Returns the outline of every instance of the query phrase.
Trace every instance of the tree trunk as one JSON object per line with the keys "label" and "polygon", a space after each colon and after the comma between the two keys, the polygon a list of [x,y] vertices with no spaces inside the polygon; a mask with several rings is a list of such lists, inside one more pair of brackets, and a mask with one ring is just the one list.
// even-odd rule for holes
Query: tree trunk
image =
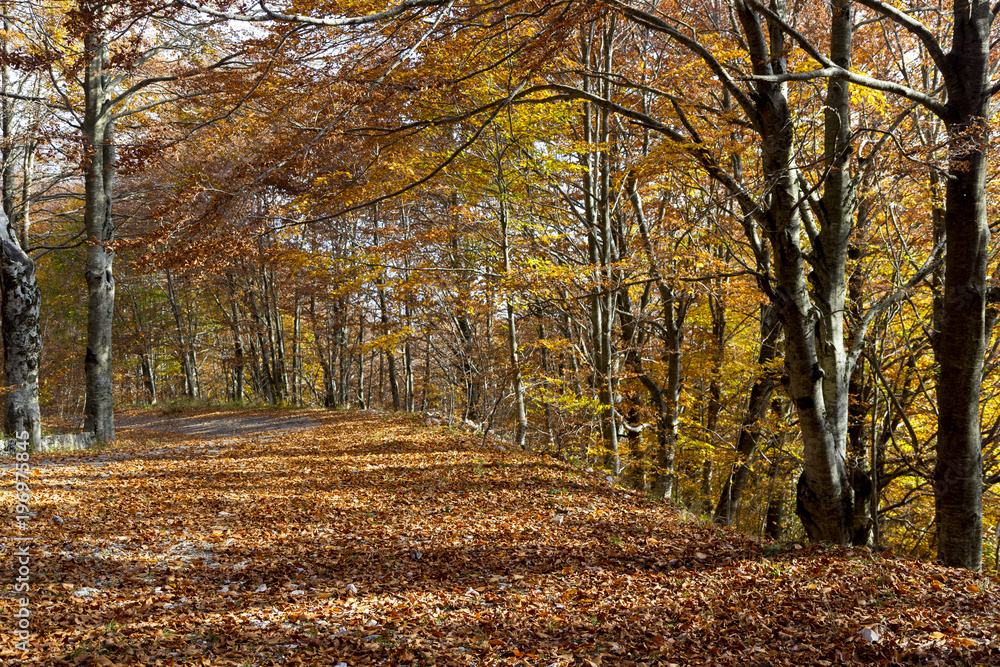
{"label": "tree trunk", "polygon": [[189,399],[196,399],[196,386],[191,356],[184,327],[183,320],[175,290],[171,272],[167,268],[166,273],[168,301],[175,321],[178,339],[178,355],[186,381],[186,393]]}
{"label": "tree trunk", "polygon": [[[320,329],[315,297],[311,295],[309,311],[313,326],[314,338],[318,360],[322,371],[324,392],[323,404],[324,408],[334,408],[336,404],[335,382],[330,354],[323,344],[323,330]],[[323,327],[324,331],[329,331],[329,327]],[[325,321],[329,321],[328,316]],[[332,340],[330,345],[332,349]]]}
{"label": "tree trunk", "polygon": [[357,390],[359,407],[364,410],[369,406],[365,398],[364,389],[365,374],[364,365],[364,343],[365,321],[365,314],[363,310],[359,309],[357,347],[359,351],[358,356],[358,371]]}
{"label": "tree trunk", "polygon": [[[612,372],[612,341],[615,294],[610,281],[612,251],[611,238],[612,203],[608,145],[610,137],[610,112],[605,106],[596,106],[588,102],[583,105],[583,136],[587,149],[579,157],[583,173],[584,212],[588,237],[588,254],[592,284],[589,307],[590,311],[590,339],[594,360],[594,388],[600,407],[600,431],[605,450],[604,463],[616,476],[620,471],[620,458],[618,450],[618,433],[614,403],[614,380]],[[585,92],[610,100],[611,83],[609,78],[614,52],[613,40],[614,22],[612,17],[598,38],[594,23],[588,23],[581,31],[581,62],[585,70],[596,74],[584,75],[582,83]]]}
{"label": "tree trunk", "polygon": [[[516,427],[513,446],[524,449],[527,430],[527,422],[520,360],[518,348],[513,291],[508,291],[506,297],[507,337],[509,361],[513,375],[512,383],[514,392]],[[507,199],[506,185],[503,178],[502,165],[498,164],[498,185],[501,192],[500,196],[499,211],[501,234],[501,250],[504,276],[509,277],[511,269],[509,235],[509,220],[507,206]]]}
{"label": "tree trunk", "polygon": [[[396,365],[396,356],[394,350],[387,346],[385,353],[387,366],[388,378],[392,400],[393,410],[398,412],[402,407],[402,405]],[[381,278],[375,280],[376,281],[383,335],[389,335],[390,326],[386,296],[382,283]]]}
{"label": "tree trunk", "polygon": [[274,375],[278,389],[279,401],[283,403],[288,400],[290,387],[288,379],[288,371],[286,357],[284,323],[282,313],[279,306],[276,281],[273,267],[267,270],[269,277],[267,283],[269,287],[269,310],[274,326],[274,337],[275,349],[274,360],[275,366]]}
{"label": "tree trunk", "polygon": [[30,233],[32,221],[31,214],[32,197],[31,193],[33,178],[35,155],[37,148],[36,142],[30,140],[25,148],[24,165],[21,188],[22,192],[20,215],[16,225],[20,227],[20,242],[23,249],[29,248]]}
{"label": "tree trunk", "polygon": [[239,327],[238,311],[236,302],[234,298],[232,305],[232,322],[231,326],[233,338],[234,360],[234,391],[233,398],[236,403],[242,403],[244,398],[244,373],[245,361],[243,347]]}
{"label": "tree trunk", "polygon": [[262,285],[261,304],[261,310],[266,326],[265,330],[269,361],[268,374],[270,382],[271,403],[275,405],[284,403],[286,396],[283,331],[281,320],[281,314],[278,308],[272,271],[267,266],[262,266],[260,271]]}
{"label": "tree trunk", "polygon": [[[921,34],[944,81],[947,102],[935,109],[924,103],[945,123],[948,139],[948,173],[943,224],[946,240],[944,295],[934,308],[940,328],[934,346],[940,371],[937,389],[938,413],[937,457],[934,475],[938,560],[944,565],[980,571],[982,559],[982,438],[979,414],[983,361],[986,344],[985,310],[987,294],[986,280],[990,237],[987,214],[986,185],[990,131],[991,69],[991,31],[996,16],[988,0],[956,0],[952,5],[951,50],[945,54],[940,40]],[[888,8],[867,0],[858,1],[901,23]]]}
{"label": "tree trunk", "polygon": [[412,343],[411,335],[413,330],[411,317],[412,313],[408,303],[405,307],[405,315],[407,322],[408,334],[404,346],[404,380],[405,410],[413,413],[415,401]]}
{"label": "tree trunk", "polygon": [[640,235],[649,266],[649,273],[659,293],[662,316],[660,328],[664,351],[663,360],[667,367],[667,378],[662,384],[655,381],[644,371],[638,349],[646,337],[636,330],[626,287],[619,294],[623,336],[630,343],[626,356],[650,395],[650,400],[658,409],[657,426],[656,472],[653,482],[653,493],[659,497],[670,499],[673,493],[675,480],[675,465],[682,380],[682,355],[684,335],[684,322],[692,300],[689,296],[676,294],[674,289],[665,279],[656,257],[636,181],[632,175],[627,179],[626,186],[638,223]]}
{"label": "tree trunk", "polygon": [[[712,368],[705,420],[706,448],[702,466],[701,490],[697,505],[699,513],[712,511],[712,489],[714,473],[714,457],[719,418],[723,406],[722,399],[722,376],[726,345],[726,306],[718,297],[709,296],[709,307],[712,318]],[[716,290],[721,288],[716,279]]]}
{"label": "tree trunk", "polygon": [[[821,248],[814,262],[817,312],[812,313],[799,244],[776,243],[779,273],[783,274],[782,286],[791,296],[783,309],[786,321],[787,360],[790,368],[799,367],[791,375],[792,396],[798,411],[803,434],[805,462],[798,486],[796,510],[811,540],[845,544],[854,542],[854,498],[852,478],[860,479],[857,474],[850,476],[847,466],[848,387],[851,373],[845,349],[844,320],[847,287],[846,280],[847,241],[851,232],[852,218],[849,161],[851,150],[850,88],[847,81],[830,78],[827,84],[824,131],[824,161],[827,169],[821,206],[822,216],[818,242]],[[830,60],[849,70],[853,35],[853,18],[850,0],[832,0]],[[814,317],[819,327],[818,346],[812,329]],[[790,189],[786,192],[795,197],[795,191]]]}
{"label": "tree trunk", "polygon": [[151,360],[148,352],[143,352],[140,356],[140,364],[143,384],[146,391],[149,405],[155,405],[157,402],[157,390],[155,380],[153,373]]}
{"label": "tree trunk", "polygon": [[[12,94],[10,77],[11,71],[7,64],[9,56],[9,42],[6,37],[0,44],[0,54],[4,59],[0,67],[0,86],[3,94],[0,98],[0,137],[3,141],[0,145],[0,188],[2,188],[2,209],[5,215],[6,224],[12,224],[15,219],[15,177],[14,164],[15,158],[14,121],[14,97],[8,95]],[[5,15],[3,22],[3,28],[5,32],[10,29],[10,24]],[[6,16],[8,9],[5,2],[1,10]]]}
{"label": "tree trunk", "polygon": [[293,322],[292,359],[292,398],[295,405],[302,406],[302,366],[301,343],[302,328],[301,327],[301,306],[299,302],[299,295],[295,294]]}
{"label": "tree trunk", "polygon": [[[865,380],[864,365],[862,358],[850,376],[848,387],[847,447],[854,493],[853,540],[854,545],[868,545],[871,541],[877,513],[873,515],[871,497],[877,488],[874,482],[876,476],[874,459],[868,459],[866,420],[870,411],[873,425],[877,414],[869,403],[874,392],[872,383]],[[865,258],[860,241],[866,234],[869,222],[873,213],[873,198],[867,191],[858,196],[857,216],[853,241],[848,247],[848,257],[856,267]],[[857,269],[848,280],[848,308],[854,321],[862,321],[861,305],[864,300],[863,272]],[[867,173],[861,185],[867,189],[870,185],[871,178]],[[873,441],[871,451],[876,448]]]}
{"label": "tree trunk", "polygon": [[115,297],[115,283],[113,271],[114,254],[109,245],[116,236],[111,214],[112,196],[115,174],[115,157],[113,141],[113,121],[109,107],[109,92],[110,76],[103,70],[109,58],[108,35],[102,31],[85,35],[84,93],[85,107],[83,127],[83,158],[85,169],[85,189],[84,222],[88,245],[85,274],[88,290],[87,346],[85,360],[86,394],[85,413],[85,430],[93,432],[97,443],[107,443],[115,440],[113,405],[112,332]]}
{"label": "tree trunk", "polygon": [[949,143],[949,163],[945,212],[946,256],[945,281],[939,349],[940,378],[937,386],[938,414],[937,461],[934,474],[935,505],[937,520],[938,559],[944,565],[980,571],[982,562],[982,465],[980,411],[980,394],[985,346],[985,313],[990,234],[987,215],[986,180],[989,135],[990,39],[991,12],[989,3],[982,0],[955,3],[953,48],[947,59],[952,69],[945,77],[948,94],[946,125]]}
{"label": "tree trunk", "polygon": [[17,233],[7,216],[0,210],[0,288],[2,292],[2,334],[4,349],[4,368],[6,389],[4,431],[15,437],[26,432],[31,448],[37,447],[41,437],[41,422],[38,398],[38,376],[41,351],[39,316],[41,297],[35,274],[34,263],[19,245]]}
{"label": "tree trunk", "polygon": [[781,539],[783,532],[783,527],[785,492],[780,485],[780,465],[776,456],[771,466],[770,477],[771,487],[765,512],[764,536],[773,540]]}
{"label": "tree trunk", "polygon": [[543,402],[545,418],[545,427],[550,445],[555,447],[557,454],[561,454],[562,447],[555,423],[555,417],[551,402],[548,398],[552,389],[550,378],[550,360],[547,337],[544,322],[538,322],[538,344],[541,375],[546,398]]}

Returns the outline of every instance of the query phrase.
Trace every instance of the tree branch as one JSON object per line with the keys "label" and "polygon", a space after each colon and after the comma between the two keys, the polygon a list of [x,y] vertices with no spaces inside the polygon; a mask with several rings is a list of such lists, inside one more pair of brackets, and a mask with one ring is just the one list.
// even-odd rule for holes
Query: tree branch
{"label": "tree branch", "polygon": [[625,15],[637,23],[654,31],[666,34],[672,39],[681,44],[700,57],[718,78],[725,88],[730,91],[749,119],[753,121],[756,117],[755,104],[743,89],[734,81],[725,68],[706,47],[696,40],[684,34],[659,17],[634,7],[620,0],[608,0],[608,4],[617,8]]}
{"label": "tree branch", "polygon": [[905,28],[919,39],[926,49],[937,67],[943,73],[947,73],[950,69],[944,52],[930,29],[921,22],[897,8],[878,0],[856,0],[861,4],[885,16]]}
{"label": "tree branch", "polygon": [[216,10],[198,3],[181,0],[180,4],[191,9],[214,17],[243,22],[250,22],[273,21],[304,24],[327,27],[359,26],[394,18],[411,10],[438,6],[446,4],[447,0],[407,0],[395,6],[383,11],[361,16],[337,18],[319,18],[300,15],[286,14],[268,8],[263,0],[258,3],[263,13],[257,14],[245,14]]}
{"label": "tree branch", "polygon": [[868,329],[875,318],[889,307],[906,297],[909,291],[940,265],[944,258],[945,243],[941,241],[933,250],[926,263],[905,283],[895,291],[867,310],[860,323],[855,333],[854,340],[848,354],[846,369],[849,377],[852,372],[863,349]]}
{"label": "tree branch", "polygon": [[779,75],[757,76],[751,76],[750,79],[779,83],[789,81],[806,81],[821,78],[842,78],[854,84],[875,90],[895,94],[915,102],[926,108],[939,117],[946,117],[946,106],[938,100],[924,93],[903,85],[858,74],[832,64],[823,68],[806,72],[796,72]]}

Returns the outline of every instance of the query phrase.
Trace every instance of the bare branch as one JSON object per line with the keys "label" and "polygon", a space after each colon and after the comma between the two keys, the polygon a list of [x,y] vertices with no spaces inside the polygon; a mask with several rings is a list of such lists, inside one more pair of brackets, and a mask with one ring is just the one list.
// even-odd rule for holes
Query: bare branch
{"label": "bare branch", "polygon": [[918,20],[895,7],[878,0],[856,0],[861,4],[885,16],[905,28],[919,39],[928,52],[938,69],[945,73],[950,70],[944,51],[930,29]]}
{"label": "bare branch", "polygon": [[791,81],[806,81],[821,78],[842,78],[854,84],[875,90],[895,94],[915,102],[926,108],[937,116],[942,117],[946,116],[946,106],[938,100],[931,96],[903,85],[858,74],[832,64],[824,68],[805,72],[795,72],[781,75],[753,76],[748,78],[776,83]]}
{"label": "bare branch", "polygon": [[725,88],[730,91],[749,119],[753,120],[757,117],[754,103],[744,90],[733,80],[726,69],[707,48],[695,39],[687,36],[659,17],[639,9],[619,0],[609,0],[609,4],[615,6],[624,14],[637,23],[654,31],[665,34],[675,41],[681,44],[700,57],[718,78]]}
{"label": "bare branch", "polygon": [[852,374],[864,346],[868,329],[876,317],[894,304],[907,297],[910,291],[940,265],[944,259],[945,244],[943,241],[936,245],[927,261],[907,282],[866,311],[855,333],[854,340],[848,354],[847,363],[847,375]]}
{"label": "bare branch", "polygon": [[259,2],[262,12],[258,14],[246,14],[220,11],[199,3],[191,2],[182,0],[182,5],[194,10],[214,17],[243,22],[252,22],[271,21],[306,24],[310,25],[328,27],[356,26],[369,24],[397,17],[411,10],[438,6],[446,4],[447,0],[407,0],[395,6],[383,11],[361,16],[337,18],[319,18],[301,15],[289,14],[270,9],[263,0]]}

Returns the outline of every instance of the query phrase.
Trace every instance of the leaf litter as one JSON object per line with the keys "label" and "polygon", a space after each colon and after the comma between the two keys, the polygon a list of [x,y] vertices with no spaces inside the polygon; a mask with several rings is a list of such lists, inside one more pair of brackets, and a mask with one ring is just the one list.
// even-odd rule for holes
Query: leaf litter
{"label": "leaf litter", "polygon": [[[115,450],[48,455],[31,476],[31,651],[14,649],[13,531],[6,531],[0,659],[42,665],[767,665],[902,664],[978,665],[1000,663],[997,579],[861,548],[782,545],[718,528],[553,458],[481,444],[472,434],[426,425],[414,418],[369,412],[257,411],[200,414],[202,421],[219,423],[197,434],[170,432],[169,419],[156,422],[158,430],[122,429],[123,441]],[[262,415],[279,425],[284,420],[308,421],[310,428],[267,434]],[[1,500],[13,511],[13,472],[6,468]],[[224,439],[228,424],[242,417],[256,426]]]}

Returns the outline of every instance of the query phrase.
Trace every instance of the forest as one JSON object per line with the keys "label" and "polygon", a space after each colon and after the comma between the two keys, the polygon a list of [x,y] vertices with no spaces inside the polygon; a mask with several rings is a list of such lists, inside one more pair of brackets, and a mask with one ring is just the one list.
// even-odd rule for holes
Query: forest
{"label": "forest", "polygon": [[848,546],[871,545],[973,571],[1000,569],[1000,286],[993,230],[998,192],[995,119],[1000,5],[983,0],[594,0],[203,0],[0,0],[0,146],[2,319],[6,434],[91,432],[98,447],[116,441],[115,411],[241,404],[420,413],[422,419],[595,470],[619,487],[755,536]]}

